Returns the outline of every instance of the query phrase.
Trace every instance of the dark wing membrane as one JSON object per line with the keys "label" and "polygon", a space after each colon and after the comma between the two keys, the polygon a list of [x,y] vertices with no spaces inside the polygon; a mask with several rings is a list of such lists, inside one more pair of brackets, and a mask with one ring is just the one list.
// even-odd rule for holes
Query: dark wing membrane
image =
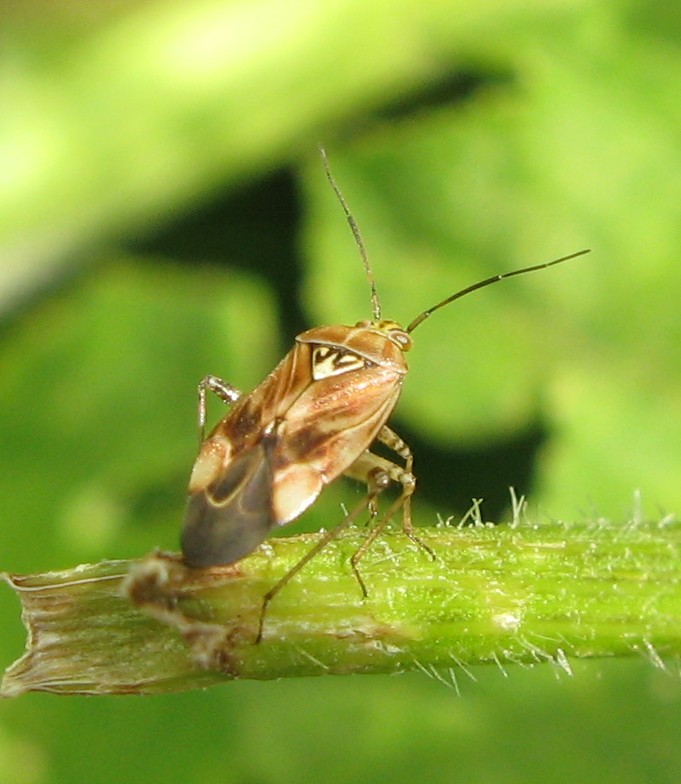
{"label": "dark wing membrane", "polygon": [[186,563],[191,566],[200,567],[233,563],[253,551],[265,538],[275,524],[272,514],[272,479],[266,439],[236,458],[222,474],[218,477],[203,491],[190,495],[186,512],[181,544]]}

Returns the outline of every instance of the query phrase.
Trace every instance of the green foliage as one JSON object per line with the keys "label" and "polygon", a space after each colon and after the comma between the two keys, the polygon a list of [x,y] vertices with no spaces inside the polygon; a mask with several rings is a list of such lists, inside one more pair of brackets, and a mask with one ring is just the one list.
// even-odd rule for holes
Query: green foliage
{"label": "green foliage", "polygon": [[[679,509],[679,293],[681,20],[669,4],[524,0],[471,4],[452,0],[300,3],[155,0],[142,4],[25,4],[0,11],[0,303],[3,315],[0,387],[2,568],[31,571],[175,547],[187,475],[195,446],[195,383],[214,372],[247,389],[264,376],[293,337],[276,331],[277,320],[288,324],[297,295],[278,286],[297,281],[293,246],[302,247],[306,272],[300,311],[307,324],[355,321],[369,316],[368,293],[355,247],[322,174],[315,143],[325,141],[335,174],[358,219],[376,274],[386,317],[405,321],[449,293],[482,277],[591,246],[593,254],[563,267],[491,288],[442,311],[418,330],[397,423],[437,445],[476,454],[540,428],[544,438],[533,460],[531,501],[551,515],[573,518],[584,510],[624,520],[638,488],[642,515]],[[299,781],[315,771],[326,780],[539,781],[660,782],[677,779],[679,680],[632,663],[577,666],[575,678],[555,681],[550,672],[477,668],[461,699],[422,677],[241,683],[202,693],[142,700],[68,701],[36,696],[1,706],[0,779],[10,782],[112,781]],[[285,167],[300,183],[302,230],[271,215],[269,192],[262,186],[241,213],[245,192]],[[0,603],[6,663],[16,656],[22,640],[12,597]],[[301,525],[334,519],[357,491],[339,484]],[[458,475],[448,478],[459,497],[486,496],[488,483]],[[438,466],[417,454],[417,472],[424,487]],[[422,497],[416,500],[419,521],[434,520]],[[438,510],[445,516],[465,510],[453,500]],[[503,487],[513,481],[510,467],[495,479]]]}

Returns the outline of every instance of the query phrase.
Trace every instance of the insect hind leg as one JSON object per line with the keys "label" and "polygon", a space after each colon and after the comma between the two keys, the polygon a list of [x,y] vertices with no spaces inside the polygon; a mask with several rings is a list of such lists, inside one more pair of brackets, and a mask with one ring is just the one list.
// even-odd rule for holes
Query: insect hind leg
{"label": "insect hind leg", "polygon": [[[354,522],[358,516],[371,507],[382,487],[377,487],[374,491],[369,493],[360,503],[355,506],[337,526],[328,530],[320,540],[264,595],[261,607],[256,644],[260,643],[263,637],[264,623],[268,606],[275,597],[297,573],[305,567],[309,561],[315,557],[327,544],[338,536],[340,532]],[[355,571],[365,596],[366,596],[366,589],[360,575]]]}
{"label": "insect hind leg", "polygon": [[344,529],[354,522],[365,510],[369,510],[370,522],[378,517],[378,497],[393,481],[401,486],[402,492],[373,527],[362,544],[350,558],[350,566],[361,590],[363,598],[367,599],[368,593],[365,582],[360,573],[357,564],[386,526],[397,510],[403,509],[403,530],[408,537],[434,559],[433,551],[417,537],[413,530],[410,501],[416,485],[416,480],[412,472],[413,458],[411,451],[404,441],[387,427],[383,427],[377,436],[378,440],[401,457],[405,463],[403,467],[367,450],[344,472],[346,476],[365,483],[367,487],[367,496],[350,511],[338,525],[328,531],[263,597],[256,640],[256,645],[262,641],[266,614],[269,604],[293,577],[332,540]]}

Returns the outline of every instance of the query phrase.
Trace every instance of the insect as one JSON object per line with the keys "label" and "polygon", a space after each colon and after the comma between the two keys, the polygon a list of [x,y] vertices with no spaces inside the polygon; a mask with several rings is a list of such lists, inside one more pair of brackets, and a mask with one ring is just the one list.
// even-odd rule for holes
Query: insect
{"label": "insect", "polygon": [[[373,519],[378,515],[376,497],[394,482],[402,488],[399,496],[377,522],[350,562],[365,597],[367,592],[356,564],[395,512],[402,508],[404,533],[417,543],[411,520],[411,498],[416,484],[410,447],[385,423],[396,405],[408,367],[404,356],[412,347],[411,333],[438,309],[472,292],[507,278],[553,266],[589,252],[585,250],[544,263],[492,276],[459,291],[426,310],[404,327],[395,321],[383,319],[376,285],[359,229],[331,173],[326,155],[321,149],[326,176],[341,205],[360,252],[371,293],[372,318],[355,324],[316,327],[296,336],[294,347],[260,385],[246,395],[216,376],[206,376],[199,385],[199,430],[203,437],[206,417],[206,394],[211,391],[232,408],[202,443],[189,482],[189,497],[181,540],[185,563],[194,568],[234,563],[253,551],[273,529],[295,520],[316,500],[324,487],[342,474],[366,483],[368,495],[264,596],[257,641],[261,641],[267,605],[287,582],[343,528],[367,510]],[[402,459],[402,465],[370,452],[370,446],[378,440]]]}

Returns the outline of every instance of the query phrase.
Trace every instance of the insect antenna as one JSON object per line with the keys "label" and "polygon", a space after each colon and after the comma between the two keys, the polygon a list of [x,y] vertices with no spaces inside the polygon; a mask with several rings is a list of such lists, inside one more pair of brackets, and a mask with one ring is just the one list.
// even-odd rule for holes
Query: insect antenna
{"label": "insect antenna", "polygon": [[531,266],[492,276],[469,286],[453,294],[420,314],[407,326],[405,331],[410,333],[436,311],[454,301],[476,290],[486,287],[504,279],[544,269],[589,253],[590,249],[585,249],[578,252],[573,253],[548,262]]}
{"label": "insect antenna", "polygon": [[368,255],[356,222],[342,193],[331,172],[326,152],[323,146],[319,145],[319,149],[323,164],[326,176],[342,208],[359,250],[365,271],[370,285],[371,293],[372,312],[374,321],[381,321],[381,308],[376,285],[375,278],[368,259]]}

